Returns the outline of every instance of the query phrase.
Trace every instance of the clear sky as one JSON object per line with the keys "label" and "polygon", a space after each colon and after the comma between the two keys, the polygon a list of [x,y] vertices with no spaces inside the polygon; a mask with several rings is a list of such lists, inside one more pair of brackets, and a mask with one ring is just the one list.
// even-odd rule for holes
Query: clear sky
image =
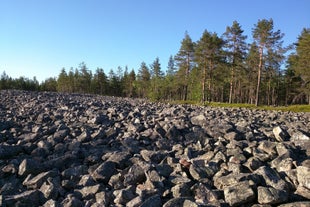
{"label": "clear sky", "polygon": [[36,76],[38,80],[42,81],[49,77],[57,77],[60,71],[64,67],[68,70],[72,67],[77,68],[80,62],[85,62],[89,69],[93,71],[98,67],[103,68],[107,74],[112,67],[115,72],[118,66],[125,68],[126,64],[131,71],[132,67],[137,71],[142,61],[150,64],[159,56],[162,69],[166,72],[167,62],[170,55],[175,55],[178,51],[186,30],[194,41],[198,41],[204,30],[215,32],[219,35],[223,34],[227,26],[231,26],[234,20],[238,21],[248,38],[248,42],[252,42],[252,29],[259,19],[274,19],[274,29],[285,33],[284,46],[295,42],[302,29],[310,27],[310,0],[182,0],[0,0],[0,73],[4,71],[13,78],[24,76],[30,78]]}

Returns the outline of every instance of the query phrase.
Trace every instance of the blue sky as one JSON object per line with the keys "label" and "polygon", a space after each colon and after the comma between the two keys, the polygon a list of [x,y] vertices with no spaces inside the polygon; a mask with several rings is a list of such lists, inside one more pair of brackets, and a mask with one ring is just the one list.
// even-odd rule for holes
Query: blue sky
{"label": "blue sky", "polygon": [[72,67],[77,68],[80,62],[85,62],[89,69],[93,71],[98,67],[103,68],[107,74],[111,68],[116,71],[118,66],[125,68],[126,64],[131,71],[132,67],[137,71],[142,61],[151,64],[158,56],[162,67],[165,72],[169,56],[177,54],[186,30],[194,41],[198,40],[205,29],[223,35],[227,26],[231,26],[234,20],[238,21],[248,36],[248,42],[252,42],[251,37],[252,29],[259,19],[274,19],[274,30],[280,29],[285,35],[284,46],[295,42],[302,29],[310,27],[310,0],[262,0],[258,1],[238,0],[112,0],[0,0],[0,73],[4,71],[13,78],[23,76],[31,78],[36,76],[38,80],[42,81],[49,77],[57,77],[60,71],[64,67],[68,70]]}

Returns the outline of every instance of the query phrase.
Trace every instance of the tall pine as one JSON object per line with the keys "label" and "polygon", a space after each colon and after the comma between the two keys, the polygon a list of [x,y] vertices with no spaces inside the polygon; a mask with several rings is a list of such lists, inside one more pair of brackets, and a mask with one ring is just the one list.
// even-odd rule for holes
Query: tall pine
{"label": "tall pine", "polygon": [[179,51],[175,57],[175,59],[178,65],[179,69],[177,73],[180,83],[179,81],[180,87],[180,91],[181,99],[186,100],[187,100],[188,94],[189,78],[190,70],[191,72],[194,56],[194,43],[186,31],[184,38],[181,43],[181,47],[180,47]]}
{"label": "tall pine", "polygon": [[253,29],[252,32],[255,43],[258,45],[259,51],[259,55],[258,72],[257,79],[256,96],[255,105],[258,106],[259,102],[259,98],[261,81],[262,71],[264,67],[266,53],[277,50],[282,44],[281,38],[282,39],[283,38],[283,34],[279,31],[281,30],[273,31],[274,29],[273,19],[268,20],[264,19],[263,20],[259,20],[257,24],[255,24]]}
{"label": "tall pine", "polygon": [[235,92],[236,80],[239,75],[239,82],[241,78],[242,77],[240,77],[246,53],[247,46],[245,41],[247,37],[246,35],[243,35],[243,31],[244,32],[241,28],[240,24],[236,21],[234,21],[231,27],[226,27],[226,31],[223,35],[225,40],[225,46],[227,54],[227,62],[229,63],[230,71],[230,82],[229,99],[229,103],[232,103],[235,96]]}

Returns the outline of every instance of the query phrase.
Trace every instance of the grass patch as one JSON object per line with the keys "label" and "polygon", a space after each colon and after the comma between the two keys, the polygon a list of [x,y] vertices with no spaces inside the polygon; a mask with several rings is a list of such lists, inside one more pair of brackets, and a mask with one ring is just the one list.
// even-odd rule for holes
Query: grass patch
{"label": "grass patch", "polygon": [[[212,102],[210,103],[206,103],[205,106],[218,107],[237,108],[257,109],[262,110],[284,111],[299,112],[310,112],[310,105],[300,105],[280,106],[260,106],[256,107],[254,104],[234,103],[230,104],[228,103]],[[189,101],[185,101],[179,100],[181,101],[172,101],[168,103],[175,104],[183,104],[198,105],[202,106],[201,102],[193,101],[187,100]]]}

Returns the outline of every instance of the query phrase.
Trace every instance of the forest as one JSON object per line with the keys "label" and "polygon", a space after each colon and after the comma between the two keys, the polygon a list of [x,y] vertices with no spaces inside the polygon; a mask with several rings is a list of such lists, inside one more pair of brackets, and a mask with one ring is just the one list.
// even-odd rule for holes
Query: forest
{"label": "forest", "polygon": [[83,62],[79,64],[77,68],[62,69],[57,77],[51,77],[40,83],[35,77],[31,79],[24,77],[13,79],[4,71],[0,78],[0,89],[13,89],[37,91],[53,91],[69,93],[88,93],[112,96],[146,98],[156,101],[164,101],[179,100],[206,103],[210,102],[243,103],[258,105],[273,105],[310,104],[310,28],[304,28],[300,33],[296,42],[288,46],[283,46],[283,40],[284,34],[279,30],[275,30],[273,20],[262,19],[257,22],[252,29],[252,36],[253,42],[249,43],[240,24],[236,21],[226,28],[225,33],[220,36],[216,33],[205,30],[198,41],[193,41],[187,31],[181,42],[179,50],[176,55],[171,55],[167,66],[162,67],[159,58],[155,57],[153,62],[148,64],[143,61],[137,70],[120,67],[112,69],[106,74],[103,68],[91,69]]}

